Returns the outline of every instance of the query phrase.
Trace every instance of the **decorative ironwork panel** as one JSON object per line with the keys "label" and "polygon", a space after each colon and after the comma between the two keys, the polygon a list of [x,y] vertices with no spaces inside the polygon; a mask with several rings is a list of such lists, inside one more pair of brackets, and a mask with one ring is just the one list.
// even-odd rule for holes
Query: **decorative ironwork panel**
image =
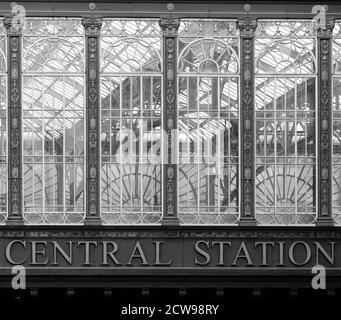
{"label": "decorative ironwork panel", "polygon": [[22,126],[21,121],[22,117],[21,100],[22,102],[21,87],[21,57],[22,53],[21,38],[21,27],[12,24],[12,17],[4,19],[4,24],[7,30],[7,50],[8,70],[9,70],[7,79],[8,83],[8,142],[10,153],[8,159],[8,171],[9,175],[8,196],[8,213],[7,224],[22,224],[23,220],[22,215],[22,177],[21,158],[22,154],[21,149],[21,133]]}
{"label": "decorative ironwork panel", "polygon": [[258,21],[255,45],[256,60],[255,70],[256,74],[255,83],[255,129],[256,137],[255,182],[256,218],[259,224],[310,224],[316,221],[316,139],[315,135],[316,121],[316,37],[310,21],[265,21]]}
{"label": "decorative ironwork panel", "polygon": [[317,225],[333,225],[332,210],[332,180],[331,176],[332,170],[332,160],[331,158],[332,150],[332,75],[331,60],[332,54],[332,33],[334,26],[334,20],[326,20],[326,26],[318,28],[317,32],[319,53],[318,57],[319,79],[319,90],[318,95],[319,99],[318,108],[318,166],[318,214]]}
{"label": "decorative ironwork panel", "polygon": [[160,26],[162,27],[163,35],[164,67],[164,111],[163,123],[166,137],[163,143],[165,146],[165,161],[163,161],[163,175],[164,179],[163,200],[163,224],[174,225],[179,224],[177,201],[178,197],[177,176],[177,143],[178,139],[177,128],[178,125],[176,108],[177,102],[177,44],[178,29],[180,22],[178,18],[168,18],[160,19]]}
{"label": "decorative ironwork panel", "polygon": [[240,94],[241,98],[241,118],[240,127],[241,136],[240,140],[241,148],[241,172],[240,176],[241,182],[241,210],[240,225],[252,225],[256,224],[254,206],[254,183],[255,179],[254,162],[254,41],[255,31],[257,24],[255,20],[246,18],[238,19],[238,26],[240,30],[241,44],[241,68],[240,72],[241,76],[241,90]]}
{"label": "decorative ironwork panel", "polygon": [[85,171],[84,164],[84,37],[83,27],[80,19],[73,19],[59,18],[53,19],[27,18],[23,34],[23,168],[24,190],[24,219],[26,224],[81,224],[84,220],[84,185]]}
{"label": "decorative ironwork panel", "polygon": [[151,20],[103,19],[100,42],[101,50],[100,66],[101,70],[101,198],[101,216],[104,224],[156,224],[161,222],[162,194],[162,171],[161,158],[163,153],[162,142],[162,58],[161,51],[162,34],[157,20]]}
{"label": "decorative ironwork panel", "polygon": [[101,19],[88,18],[84,18],[82,22],[85,29],[86,66],[86,131],[87,135],[86,144],[86,196],[87,200],[86,213],[86,218],[85,223],[95,225],[101,223],[100,210],[100,180],[99,176],[100,172],[100,167],[99,162],[100,152],[99,105],[100,96],[99,61],[99,51],[100,43],[99,45],[100,30],[102,23]]}
{"label": "decorative ironwork panel", "polygon": [[6,73],[7,69],[6,56],[7,58],[6,45],[7,38],[6,35],[6,31],[3,20],[0,20],[0,224],[4,224],[6,221],[8,213],[7,208],[7,198],[8,194],[7,189],[8,170],[7,153],[7,99],[7,77]]}
{"label": "decorative ironwork panel", "polygon": [[239,75],[239,39],[235,21],[201,19],[203,20],[182,20],[179,28],[178,47],[178,137],[179,141],[178,168],[178,195],[179,217],[182,224],[237,224],[239,217],[239,159],[239,101],[238,97]]}
{"label": "decorative ironwork panel", "polygon": [[336,21],[333,31],[332,54],[332,82],[333,86],[332,115],[332,183],[332,213],[334,220],[337,225],[341,225],[341,100],[340,102],[341,96],[341,21]]}

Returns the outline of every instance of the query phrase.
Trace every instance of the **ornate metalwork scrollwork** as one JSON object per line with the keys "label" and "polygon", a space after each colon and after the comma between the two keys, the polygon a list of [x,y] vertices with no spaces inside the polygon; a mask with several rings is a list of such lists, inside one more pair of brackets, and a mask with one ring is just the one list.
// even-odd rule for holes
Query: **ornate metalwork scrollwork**
{"label": "ornate metalwork scrollwork", "polygon": [[178,224],[177,209],[177,181],[176,146],[172,145],[176,138],[171,136],[176,132],[177,124],[177,110],[176,112],[177,100],[176,98],[177,94],[176,86],[177,76],[177,40],[178,30],[180,23],[179,19],[175,18],[166,18],[160,20],[160,25],[163,31],[164,59],[164,97],[164,128],[167,135],[168,148],[167,149],[167,164],[163,164],[165,186],[163,189],[164,202],[163,211],[163,224]]}
{"label": "ornate metalwork scrollwork", "polygon": [[86,127],[87,139],[86,150],[87,154],[86,163],[86,194],[87,204],[85,224],[101,224],[100,209],[99,166],[100,148],[99,144],[100,139],[99,118],[99,84],[99,44],[100,30],[102,23],[101,19],[95,18],[84,18],[82,22],[85,29],[86,45],[86,50],[87,54],[86,61]]}
{"label": "ornate metalwork scrollwork", "polygon": [[317,225],[333,225],[332,212],[332,127],[332,80],[331,75],[332,37],[332,33],[334,26],[334,20],[327,20],[327,23],[325,27],[320,27],[317,31],[319,53],[318,58],[319,78],[318,123],[318,145],[319,159],[318,163],[319,167],[318,174],[318,184],[319,188],[318,201],[318,214]]}
{"label": "ornate metalwork scrollwork", "polygon": [[241,51],[240,55],[241,63],[241,76],[240,74],[241,88],[240,92],[241,100],[241,122],[240,126],[241,136],[241,210],[240,225],[254,225],[256,222],[254,208],[254,183],[255,179],[254,164],[254,43],[255,31],[257,24],[256,20],[245,18],[238,19],[238,26],[240,30],[241,44],[240,42]]}
{"label": "ornate metalwork scrollwork", "polygon": [[21,159],[22,155],[21,144],[21,121],[22,117],[21,112],[21,59],[22,55],[21,48],[21,39],[22,31],[20,27],[12,27],[12,17],[6,17],[4,23],[7,30],[8,60],[8,111],[8,128],[9,126],[8,135],[9,154],[8,161],[9,182],[8,187],[8,215],[7,224],[23,224],[22,211],[22,176]]}

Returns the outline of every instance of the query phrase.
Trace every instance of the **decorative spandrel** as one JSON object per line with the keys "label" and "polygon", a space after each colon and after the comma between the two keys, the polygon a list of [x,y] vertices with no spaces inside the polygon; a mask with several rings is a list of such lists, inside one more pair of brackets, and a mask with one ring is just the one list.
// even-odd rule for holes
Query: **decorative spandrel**
{"label": "decorative spandrel", "polygon": [[257,42],[260,38],[267,39],[282,39],[286,38],[297,39],[311,39],[316,37],[316,31],[313,24],[311,20],[283,20],[280,19],[276,20],[257,20],[257,27],[256,32]]}
{"label": "decorative spandrel", "polygon": [[179,28],[178,51],[179,58],[178,61],[178,69],[179,73],[185,72],[210,73],[227,73],[234,74],[238,73],[239,65],[239,59],[238,55],[239,47],[239,39],[235,21],[223,20],[204,20],[182,20]]}

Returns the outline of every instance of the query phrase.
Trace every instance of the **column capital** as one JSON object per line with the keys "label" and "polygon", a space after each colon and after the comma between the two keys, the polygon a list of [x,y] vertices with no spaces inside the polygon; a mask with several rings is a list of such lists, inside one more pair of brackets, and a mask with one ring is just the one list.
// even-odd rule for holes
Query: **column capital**
{"label": "column capital", "polygon": [[95,37],[100,35],[100,31],[102,24],[102,20],[101,18],[97,18],[85,17],[82,19],[82,23],[84,27],[86,36],[90,36]]}
{"label": "column capital", "polygon": [[317,37],[319,38],[330,39],[332,36],[333,31],[335,24],[335,23],[334,19],[328,18],[330,19],[326,19],[325,24],[324,26],[319,25],[317,29]]}
{"label": "column capital", "polygon": [[14,17],[12,16],[5,16],[4,19],[4,25],[6,29],[8,35],[13,36],[20,36],[22,33],[23,25],[17,23],[13,23],[14,19],[13,21]]}
{"label": "column capital", "polygon": [[240,36],[243,37],[253,38],[255,35],[255,31],[257,27],[257,20],[253,18],[242,17],[244,18],[239,18],[237,22],[237,27],[239,28],[240,32]]}
{"label": "column capital", "polygon": [[163,35],[169,37],[176,37],[178,33],[178,29],[180,25],[180,19],[178,18],[161,18],[159,22],[159,24],[163,31]]}

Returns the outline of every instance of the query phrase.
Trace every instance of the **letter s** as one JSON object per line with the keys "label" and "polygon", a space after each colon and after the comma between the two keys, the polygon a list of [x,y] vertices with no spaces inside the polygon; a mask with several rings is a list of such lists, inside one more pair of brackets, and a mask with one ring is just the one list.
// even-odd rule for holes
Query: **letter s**
{"label": "letter s", "polygon": [[207,241],[197,241],[195,245],[195,249],[197,253],[198,253],[202,256],[205,257],[206,261],[204,262],[200,262],[195,256],[195,264],[202,265],[207,265],[210,261],[211,258],[210,257],[209,253],[206,252],[198,246],[202,243],[205,244],[208,249],[209,245],[209,242]]}

